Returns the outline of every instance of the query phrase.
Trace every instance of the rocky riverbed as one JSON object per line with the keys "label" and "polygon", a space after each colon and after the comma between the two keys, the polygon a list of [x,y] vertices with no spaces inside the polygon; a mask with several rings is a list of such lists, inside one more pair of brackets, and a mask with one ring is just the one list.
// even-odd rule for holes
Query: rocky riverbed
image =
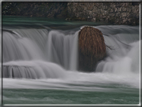
{"label": "rocky riverbed", "polygon": [[124,3],[116,2],[112,3],[114,2],[108,3],[110,2],[98,3],[94,2],[88,3],[90,2],[41,2],[43,3],[37,2],[3,2],[2,5],[2,15],[20,16],[33,17],[41,17],[54,18],[67,20],[74,21],[87,21],[100,22],[114,24],[122,25],[120,24],[131,25],[138,25],[139,23],[139,3],[131,2]]}

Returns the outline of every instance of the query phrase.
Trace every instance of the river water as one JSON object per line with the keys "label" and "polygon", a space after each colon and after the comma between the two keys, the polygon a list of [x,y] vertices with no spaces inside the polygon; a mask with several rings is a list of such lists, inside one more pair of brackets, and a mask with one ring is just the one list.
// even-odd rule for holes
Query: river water
{"label": "river water", "polygon": [[[2,71],[3,77],[2,81],[3,85],[3,98],[3,104],[10,104],[8,105],[17,104],[48,104],[67,104],[71,105],[74,104],[111,104],[139,104],[140,86],[140,49],[139,26],[113,25],[103,25],[99,23],[81,22],[71,22],[55,20],[37,19],[36,18],[33,20],[28,18],[14,17],[4,17],[3,19],[2,52],[3,64]],[[78,32],[86,25],[88,25],[99,29],[103,34],[106,45],[111,48],[107,48],[107,57],[99,62],[95,71],[88,73],[77,71],[78,61]]]}

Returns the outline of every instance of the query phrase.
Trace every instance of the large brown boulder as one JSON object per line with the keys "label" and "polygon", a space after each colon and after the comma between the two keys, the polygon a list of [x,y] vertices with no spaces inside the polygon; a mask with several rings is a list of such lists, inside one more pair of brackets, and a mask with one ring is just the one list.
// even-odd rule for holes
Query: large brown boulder
{"label": "large brown boulder", "polygon": [[106,52],[106,44],[105,46],[103,35],[101,31],[97,29],[92,27],[87,26],[83,28],[82,28],[79,33],[79,42],[78,40],[79,46],[79,67],[78,69],[82,71],[94,71],[98,61],[102,59],[105,56]]}

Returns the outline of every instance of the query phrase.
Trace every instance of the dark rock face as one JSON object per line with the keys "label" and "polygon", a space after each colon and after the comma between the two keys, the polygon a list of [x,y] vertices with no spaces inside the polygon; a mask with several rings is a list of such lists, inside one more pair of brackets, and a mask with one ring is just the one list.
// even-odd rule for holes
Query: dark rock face
{"label": "dark rock face", "polygon": [[78,40],[79,46],[79,70],[86,71],[94,71],[95,67],[96,66],[98,61],[100,60],[105,56],[106,52],[106,45],[105,45],[103,36],[100,30],[97,29],[92,27],[84,27],[79,33],[79,42]]}
{"label": "dark rock face", "polygon": [[132,2],[126,3],[117,2],[107,3],[103,2],[105,3],[90,2],[92,3],[86,2],[40,2],[2,2],[2,15],[11,15],[18,16],[37,17],[58,18],[69,20],[89,21],[107,23],[114,24],[137,25],[139,24],[139,3]]}
{"label": "dark rock face", "polygon": [[102,22],[114,24],[118,24],[134,25],[138,25],[139,23],[139,3],[121,3],[122,2],[114,3],[101,3],[91,2],[93,3],[85,2],[81,3],[81,2],[79,3],[68,3],[68,12],[70,15],[70,20],[87,20],[95,22]]}
{"label": "dark rock face", "polygon": [[67,3],[61,2],[56,2],[58,3],[54,2],[3,2],[2,5],[2,14],[5,15],[23,16],[32,17],[40,17],[55,18],[66,18],[67,16]]}

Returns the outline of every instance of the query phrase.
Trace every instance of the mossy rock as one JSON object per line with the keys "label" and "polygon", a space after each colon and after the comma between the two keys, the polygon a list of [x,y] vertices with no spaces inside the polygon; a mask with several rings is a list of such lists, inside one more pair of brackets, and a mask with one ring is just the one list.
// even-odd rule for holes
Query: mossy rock
{"label": "mossy rock", "polygon": [[87,26],[83,28],[82,28],[79,33],[78,46],[79,46],[79,67],[78,69],[82,71],[94,71],[97,64],[99,60],[101,60],[106,54],[106,46],[104,40],[103,35],[101,31],[97,29],[92,27]]}

